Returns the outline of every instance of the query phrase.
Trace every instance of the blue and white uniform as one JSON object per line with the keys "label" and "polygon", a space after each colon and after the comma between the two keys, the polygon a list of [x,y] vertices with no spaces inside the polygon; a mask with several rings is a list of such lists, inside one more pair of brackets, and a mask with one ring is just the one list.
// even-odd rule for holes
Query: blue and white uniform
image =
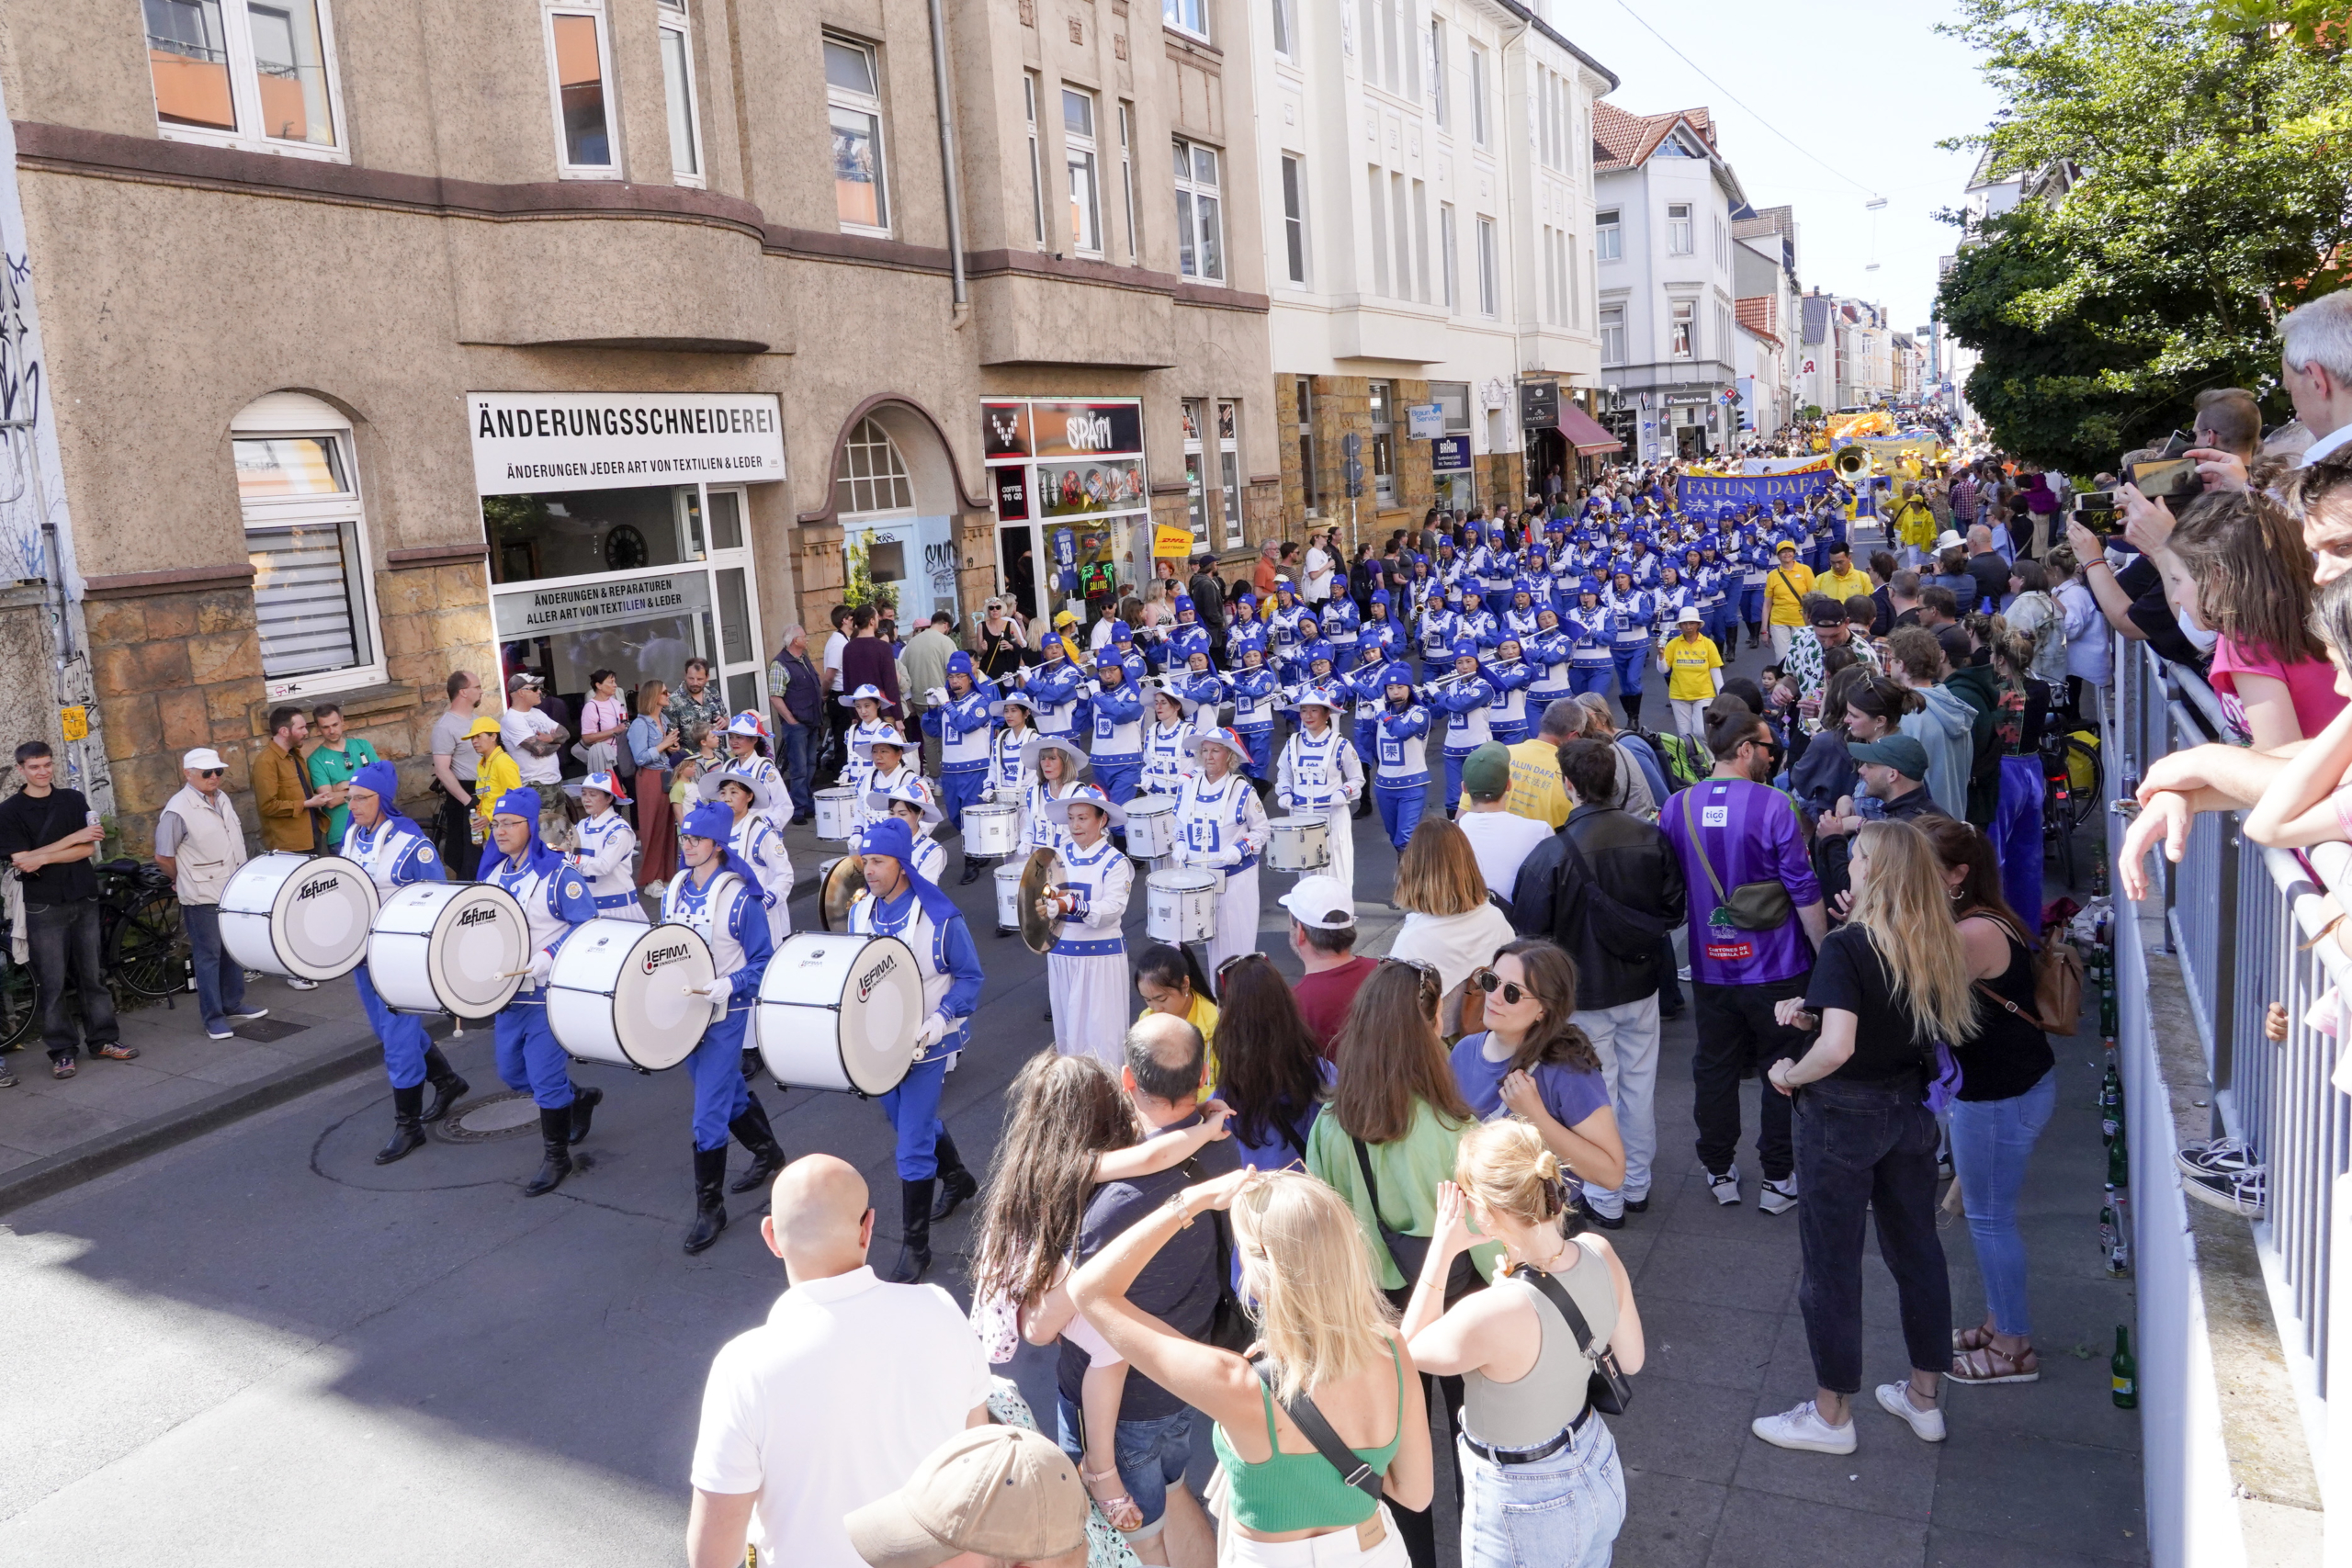
{"label": "blue and white uniform", "polygon": [[[694,1089],[692,1128],[697,1151],[724,1149],[733,1122],[750,1109],[751,1096],[741,1065],[745,1032],[774,945],[762,892],[746,866],[729,852],[701,883],[691,867],[670,880],[663,897],[663,921],[690,925],[709,947],[717,977],[729,985],[724,1009],[717,1012],[685,1063]],[[707,818],[705,807],[690,815],[685,831],[698,837],[697,822],[716,832],[723,826]]]}
{"label": "blue and white uniform", "polygon": [[1124,805],[1136,795],[1144,758],[1143,728],[1145,710],[1143,696],[1114,653],[1098,661],[1098,671],[1105,677],[1116,671],[1116,683],[1106,682],[1087,702],[1084,711],[1088,726],[1087,747],[1095,782],[1114,802]]}
{"label": "blue and white uniform", "polygon": [[926,732],[941,739],[940,804],[946,820],[959,829],[964,807],[980,802],[989,785],[990,743],[997,721],[990,715],[990,689],[970,684],[974,672],[970,656],[959,650],[948,658],[945,670],[949,678],[960,674],[967,680],[967,692],[960,697],[948,694],[947,700],[927,708],[921,720]]}
{"label": "blue and white uniform", "polygon": [[[752,807],[731,821],[727,843],[730,852],[754,879],[766,902],[765,916],[770,925],[772,943],[780,943],[792,929],[787,905],[793,884],[793,872],[783,835],[768,812],[784,795],[780,784],[773,795],[755,792]],[[705,801],[719,804],[732,814],[718,792],[730,780],[756,784],[761,781],[722,773],[704,776],[697,784],[697,792]],[[856,800],[861,820],[870,819],[876,812],[870,802],[875,792],[887,788],[887,779],[869,771],[866,786]],[[906,772],[902,764],[890,777]]]}
{"label": "blue and white uniform", "polygon": [[1144,730],[1144,758],[1138,782],[1139,795],[1174,797],[1190,768],[1191,754],[1186,739],[1195,732],[1193,723],[1182,717],[1171,723],[1152,720]]}
{"label": "blue and white uniform", "polygon": [[1041,666],[1023,688],[1035,704],[1037,727],[1042,734],[1069,737],[1077,730],[1084,678],[1076,665],[1066,660],[1050,660]]}
{"label": "blue and white uniform", "polygon": [[[362,828],[355,818],[347,828],[341,847],[342,856],[361,865],[375,885],[380,899],[404,886],[448,880],[436,850],[415,823],[393,810],[390,795],[379,795],[385,812],[374,828]],[[373,987],[368,965],[364,963],[352,973],[362,1007],[383,1048],[388,1077],[397,1090],[421,1086],[426,1076],[425,1054],[430,1043],[420,1018],[392,1011]]]}
{"label": "blue and white uniform", "polygon": [[1352,808],[1365,788],[1364,770],[1356,751],[1337,726],[1350,699],[1334,686],[1310,687],[1299,694],[1302,705],[1320,704],[1330,716],[1320,737],[1312,734],[1302,721],[1287,741],[1279,760],[1274,794],[1275,802],[1286,814],[1322,817],[1328,821],[1331,860],[1328,872],[1348,888],[1353,889]]}
{"label": "blue and white uniform", "polygon": [[576,1094],[569,1071],[569,1055],[554,1038],[548,1019],[545,987],[548,965],[575,927],[598,914],[583,875],[538,837],[539,796],[528,788],[511,791],[494,805],[496,814],[519,816],[530,824],[530,839],[520,856],[500,855],[483,876],[514,898],[522,909],[531,942],[533,972],[492,1021],[496,1066],[501,1080],[512,1090],[527,1090],[543,1111],[569,1108]]}
{"label": "blue and white uniform", "polygon": [[1408,699],[1401,707],[1388,703],[1385,688],[1395,685],[1411,686],[1410,672],[1400,663],[1391,663],[1378,677],[1384,694],[1383,707],[1375,722],[1374,798],[1384,827],[1394,847],[1401,852],[1419,821],[1425,803],[1429,778],[1424,751],[1431,720],[1429,709]]}
{"label": "blue and white uniform", "polygon": [[638,842],[633,828],[610,807],[576,823],[574,862],[587,887],[599,917],[645,922],[648,919],[635,882],[635,859]]}
{"label": "blue and white uniform", "polygon": [[1237,766],[1221,780],[1212,782],[1203,771],[1187,780],[1178,800],[1175,861],[1178,865],[1209,870],[1220,875],[1215,931],[1208,945],[1207,967],[1213,972],[1227,956],[1259,950],[1259,857],[1268,839],[1267,819],[1259,796],[1238,767],[1244,739],[1233,730],[1197,737],[1195,749],[1221,745],[1237,754]]}
{"label": "blue and white uniform", "polygon": [[1494,690],[1487,712],[1490,739],[1514,746],[1527,738],[1527,691],[1536,673],[1522,655],[1514,659],[1506,651],[1513,639],[1507,638],[1504,647],[1498,649],[1496,660],[1486,670],[1486,678]]}
{"label": "blue and white uniform", "polygon": [[[1497,694],[1482,665],[1473,672],[1432,685],[1428,698],[1432,708],[1446,715],[1443,746],[1444,799],[1450,815],[1461,794],[1461,767],[1469,755],[1491,739],[1489,710]],[[1477,649],[1466,639],[1458,639],[1452,651],[1456,660],[1477,657]]]}
{"label": "blue and white uniform", "polygon": [[1632,718],[1644,688],[1645,671],[1652,646],[1652,627],[1657,615],[1656,596],[1651,591],[1638,587],[1622,591],[1613,587],[1606,599],[1615,630],[1611,654],[1621,699]]}
{"label": "blue and white uniform", "polygon": [[1079,846],[1067,827],[1069,809],[1075,804],[1090,804],[1105,810],[1116,826],[1125,815],[1098,790],[1080,785],[1080,791],[1053,802],[1062,824],[1061,873],[1052,886],[1069,908],[1058,936],[1047,955],[1047,975],[1057,1050],[1063,1055],[1090,1055],[1115,1071],[1122,1066],[1130,983],[1122,929],[1135,874],[1133,863],[1110,839],[1108,826],[1091,849]]}
{"label": "blue and white uniform", "polygon": [[1282,695],[1281,682],[1273,671],[1261,667],[1235,670],[1227,680],[1234,708],[1232,728],[1249,747],[1246,767],[1251,777],[1270,781],[1272,774],[1272,736],[1274,727],[1274,709]]}
{"label": "blue and white uniform", "polygon": [[[899,1085],[878,1099],[896,1134],[895,1165],[901,1181],[928,1180],[938,1174],[937,1145],[944,1127],[937,1113],[944,1078],[967,1041],[984,976],[967,924],[950,898],[926,874],[916,869],[907,884],[887,903],[869,895],[859,897],[850,908],[848,927],[853,933],[897,937],[913,953],[927,1012],[920,1032],[935,1036],[922,1047]],[[858,840],[857,853],[899,856],[905,844],[891,824],[878,824]]]}
{"label": "blue and white uniform", "polygon": [[1552,702],[1574,695],[1570,675],[1572,647],[1555,615],[1555,626],[1539,628],[1533,639],[1524,646],[1523,653],[1534,673],[1526,693],[1529,708],[1538,716]]}

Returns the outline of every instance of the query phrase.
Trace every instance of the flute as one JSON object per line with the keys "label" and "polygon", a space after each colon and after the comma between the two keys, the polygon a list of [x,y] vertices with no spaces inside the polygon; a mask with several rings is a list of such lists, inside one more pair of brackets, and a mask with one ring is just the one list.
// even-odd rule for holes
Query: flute
{"label": "flute", "polygon": [[1430,690],[1457,682],[1478,677],[1491,671],[1496,671],[1520,667],[1525,663],[1524,659],[1515,659],[1498,664],[1483,665],[1480,670],[1468,672],[1459,672],[1441,677],[1427,683]]}

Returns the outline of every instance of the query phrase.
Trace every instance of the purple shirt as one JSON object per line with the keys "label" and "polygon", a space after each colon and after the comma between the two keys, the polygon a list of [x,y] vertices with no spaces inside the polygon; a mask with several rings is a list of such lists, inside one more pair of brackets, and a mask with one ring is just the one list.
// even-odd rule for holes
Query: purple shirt
{"label": "purple shirt", "polygon": [[1662,807],[1657,824],[1679,854],[1689,890],[1689,931],[1692,978],[1697,984],[1758,985],[1805,975],[1812,967],[1812,948],[1795,914],[1776,930],[1747,931],[1715,917],[1720,899],[1744,883],[1776,880],[1784,884],[1793,906],[1804,907],[1822,900],[1794,808],[1781,792],[1751,782],[1710,778],[1676,795]]}

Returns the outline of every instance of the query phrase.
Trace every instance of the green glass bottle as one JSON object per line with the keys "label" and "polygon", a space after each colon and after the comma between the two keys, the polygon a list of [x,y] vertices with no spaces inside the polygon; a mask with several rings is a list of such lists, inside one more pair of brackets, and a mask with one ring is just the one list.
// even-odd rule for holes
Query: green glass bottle
{"label": "green glass bottle", "polygon": [[2137,1408],[2136,1361],[2130,1349],[2128,1325],[2119,1325],[2116,1333],[2116,1348],[2110,1360],[2111,1399],[2117,1408],[2129,1410]]}
{"label": "green glass bottle", "polygon": [[2111,1146],[2119,1134],[2122,1119],[2122,1087],[2115,1063],[2110,1058],[2106,1066],[2099,1091],[2098,1103],[2103,1141]]}
{"label": "green glass bottle", "polygon": [[2128,1152],[2125,1131],[2120,1120],[2114,1136],[2109,1145],[2109,1165],[2107,1179],[2109,1185],[2118,1190],[2128,1188],[2130,1184]]}

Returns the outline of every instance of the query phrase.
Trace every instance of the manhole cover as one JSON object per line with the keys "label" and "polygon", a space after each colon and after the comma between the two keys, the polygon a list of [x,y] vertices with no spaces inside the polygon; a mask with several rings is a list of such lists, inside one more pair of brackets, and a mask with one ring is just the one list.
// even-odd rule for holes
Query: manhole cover
{"label": "manhole cover", "polygon": [[538,1111],[528,1091],[508,1091],[464,1102],[462,1108],[435,1126],[436,1134],[446,1141],[463,1143],[489,1141],[513,1137],[537,1130]]}
{"label": "manhole cover", "polygon": [[263,1019],[239,1023],[232,1032],[241,1037],[261,1043],[273,1043],[304,1031],[310,1026],[274,1019]]}

